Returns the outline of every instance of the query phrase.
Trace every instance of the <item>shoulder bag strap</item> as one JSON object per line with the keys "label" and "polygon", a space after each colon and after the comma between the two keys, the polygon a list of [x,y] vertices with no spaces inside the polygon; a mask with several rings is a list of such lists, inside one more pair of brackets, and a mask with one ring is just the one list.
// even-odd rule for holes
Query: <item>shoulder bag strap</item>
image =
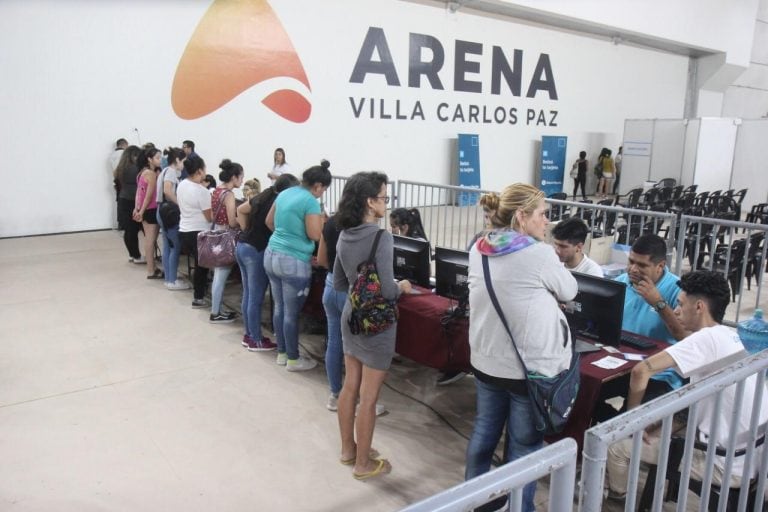
{"label": "shoulder bag strap", "polygon": [[374,242],[371,249],[368,259],[368,263],[375,263],[375,256],[378,244],[382,234],[384,230],[380,229],[375,236]]}
{"label": "shoulder bag strap", "polygon": [[488,260],[488,255],[482,255],[482,260],[484,279],[491,301],[504,327],[508,334],[517,355],[523,367],[526,380],[528,377],[528,371],[516,345],[510,329],[507,323],[506,319],[500,306],[496,295],[492,285]]}
{"label": "shoulder bag strap", "polygon": [[164,179],[169,167],[166,167],[161,176],[159,184],[161,192],[161,199],[160,203],[164,203],[165,202],[164,183]]}

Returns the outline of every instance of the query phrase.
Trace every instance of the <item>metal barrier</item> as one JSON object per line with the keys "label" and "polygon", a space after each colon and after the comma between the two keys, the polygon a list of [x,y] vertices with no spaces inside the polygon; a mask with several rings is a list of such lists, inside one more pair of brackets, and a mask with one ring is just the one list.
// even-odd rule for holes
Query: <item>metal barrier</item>
{"label": "metal barrier", "polygon": [[[629,245],[642,234],[655,233],[667,239],[667,265],[675,275],[681,275],[694,268],[709,268],[721,272],[728,277],[738,307],[732,309],[725,323],[733,326],[742,317],[751,315],[755,309],[761,306],[763,271],[766,267],[768,246],[768,225],[756,224],[706,217],[695,217],[673,212],[625,208],[611,204],[610,199],[595,203],[548,199],[551,221],[557,221],[572,216],[582,218],[588,225],[593,238],[611,237],[614,242]],[[389,210],[399,207],[419,209],[427,236],[433,247],[439,246],[465,251],[476,234],[485,228],[482,208],[477,203],[479,195],[493,191],[401,180],[388,184]],[[348,178],[334,175],[334,181],[324,195],[323,201],[329,211],[333,212]],[[757,287],[754,301],[744,302],[744,288],[751,292],[751,277],[755,277]],[[473,196],[474,204],[460,206],[463,194]],[[387,215],[383,222],[384,227],[388,226],[389,219]]]}
{"label": "metal barrier", "polygon": [[[400,180],[397,184],[397,207],[409,208],[418,208],[420,212],[427,237],[433,247],[438,246],[461,250],[466,250],[469,243],[477,233],[484,229],[483,211],[478,202],[481,195],[492,191],[455,186],[438,185]],[[461,206],[462,198],[469,204]]]}
{"label": "metal barrier", "polygon": [[[731,287],[733,301],[738,295],[734,318],[729,318],[727,323],[733,325],[738,322],[743,313],[749,315],[759,307],[763,282],[762,276],[765,269],[767,244],[765,240],[768,235],[768,225],[705,217],[695,217],[683,215],[680,219],[679,230],[677,232],[676,267],[681,270],[705,268],[722,273],[728,280]],[[742,311],[745,283],[747,290],[751,290],[751,279],[754,275],[757,287],[754,304]]]}
{"label": "metal barrier", "polygon": [[[741,360],[694,384],[690,384],[590,429],[585,434],[579,500],[579,510],[587,512],[601,511],[608,449],[611,444],[633,436],[625,510],[630,511],[635,510],[636,493],[639,478],[640,456],[643,439],[642,433],[646,427],[661,420],[662,424],[652,510],[658,511],[662,508],[661,498],[664,485],[674,413],[688,408],[688,421],[684,453],[681,464],[680,492],[677,511],[686,511],[687,490],[690,476],[693,442],[696,436],[697,403],[716,394],[715,411],[720,408],[723,389],[736,383],[736,398],[729,439],[722,481],[727,482],[730,478],[738,422],[734,420],[741,407],[752,407],[751,423],[746,443],[749,447],[745,455],[743,475],[750,475],[754,467],[759,467],[755,492],[757,497],[754,512],[762,510],[766,479],[768,475],[768,449],[763,449],[760,461],[755,460],[755,444],[757,436],[760,406],[765,388],[766,370],[768,366],[768,349],[753,356]],[[702,510],[706,509],[714,462],[714,448],[710,445],[706,460],[707,468],[702,485]],[[742,404],[746,377],[757,374],[754,404]],[[738,510],[744,511],[750,480],[746,478],[742,481]],[[718,510],[724,511],[728,493],[724,490],[721,496]],[[716,420],[710,433],[712,438],[717,437],[718,422]]]}
{"label": "metal barrier", "polygon": [[573,439],[567,438],[558,442],[449,489],[402,509],[402,512],[432,512],[467,511],[504,495],[511,494],[511,511],[521,511],[523,486],[550,474],[548,510],[552,512],[569,512],[573,510],[576,467],[577,445]]}

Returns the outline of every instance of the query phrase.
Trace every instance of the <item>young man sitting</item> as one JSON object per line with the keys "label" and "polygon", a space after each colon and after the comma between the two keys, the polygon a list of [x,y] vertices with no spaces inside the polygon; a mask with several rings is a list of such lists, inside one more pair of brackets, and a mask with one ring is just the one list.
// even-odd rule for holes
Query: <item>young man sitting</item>
{"label": "young man sitting", "polygon": [[568,270],[598,277],[604,277],[602,269],[597,263],[592,260],[584,253],[583,249],[588,233],[588,228],[584,221],[577,217],[572,217],[568,219],[560,222],[553,228],[552,233],[554,247],[558,257]]}
{"label": "young man sitting", "polygon": [[[708,270],[698,270],[684,276],[678,283],[680,289],[675,314],[684,327],[693,333],[681,341],[637,364],[631,372],[628,409],[640,406],[651,376],[661,371],[672,368],[685,378],[690,377],[692,383],[699,381],[727,365],[747,355],[737,333],[721,324],[730,296],[728,284],[722,275]],[[699,440],[723,447],[727,446],[735,398],[736,384],[724,389],[720,410],[714,411],[716,396],[711,396],[698,403],[697,427]],[[632,442],[630,438],[611,445],[608,452],[607,468],[610,498],[625,497]],[[753,375],[746,380],[743,399],[743,407],[739,410],[736,449],[743,448],[750,424],[757,376]],[[657,463],[659,440],[653,433],[644,432],[641,460],[648,463]],[[702,480],[706,466],[706,451],[693,450],[691,478]],[[744,455],[733,459],[730,487],[739,486],[743,471]],[[713,483],[718,485],[722,482],[724,457],[715,457]],[[763,395],[760,411],[760,425],[768,421],[768,393]],[[713,416],[717,418],[719,425],[716,439],[708,439]]]}

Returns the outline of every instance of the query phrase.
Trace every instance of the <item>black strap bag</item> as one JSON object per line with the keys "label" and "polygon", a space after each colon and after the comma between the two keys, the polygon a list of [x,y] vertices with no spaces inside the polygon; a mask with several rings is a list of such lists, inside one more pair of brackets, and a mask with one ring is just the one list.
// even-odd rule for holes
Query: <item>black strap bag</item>
{"label": "black strap bag", "polygon": [[482,255],[482,261],[485,283],[491,300],[509,336],[516,353],[523,367],[528,394],[531,401],[536,430],[546,435],[556,434],[562,431],[568,420],[577,396],[580,382],[579,361],[579,355],[572,344],[572,355],[570,367],[553,377],[547,377],[537,372],[528,370],[522,357],[516,346],[505,317],[502,311],[492,285],[488,261],[488,256]]}
{"label": "black strap bag", "polygon": [[[162,201],[158,207],[158,210],[163,229],[171,229],[179,225],[180,219],[180,210],[178,204],[165,199],[164,189],[161,189]],[[167,173],[169,168],[166,168],[160,178],[158,186],[163,187],[165,174]]]}

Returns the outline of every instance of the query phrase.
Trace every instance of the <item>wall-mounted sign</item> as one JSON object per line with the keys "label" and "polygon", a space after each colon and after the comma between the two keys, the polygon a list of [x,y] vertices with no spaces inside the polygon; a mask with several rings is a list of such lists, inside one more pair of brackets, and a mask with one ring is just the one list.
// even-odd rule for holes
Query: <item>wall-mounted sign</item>
{"label": "wall-mounted sign", "polygon": [[540,189],[548,196],[554,193],[562,192],[563,181],[567,143],[567,137],[559,136],[542,136],[540,163]]}
{"label": "wall-mounted sign", "polygon": [[631,142],[623,141],[623,156],[632,156],[651,157],[652,142]]}
{"label": "wall-mounted sign", "polygon": [[[471,188],[480,188],[479,140],[479,136],[474,134],[458,134],[458,182],[459,186]],[[477,204],[479,194],[475,192],[459,192],[458,202],[459,206],[469,206]]]}

